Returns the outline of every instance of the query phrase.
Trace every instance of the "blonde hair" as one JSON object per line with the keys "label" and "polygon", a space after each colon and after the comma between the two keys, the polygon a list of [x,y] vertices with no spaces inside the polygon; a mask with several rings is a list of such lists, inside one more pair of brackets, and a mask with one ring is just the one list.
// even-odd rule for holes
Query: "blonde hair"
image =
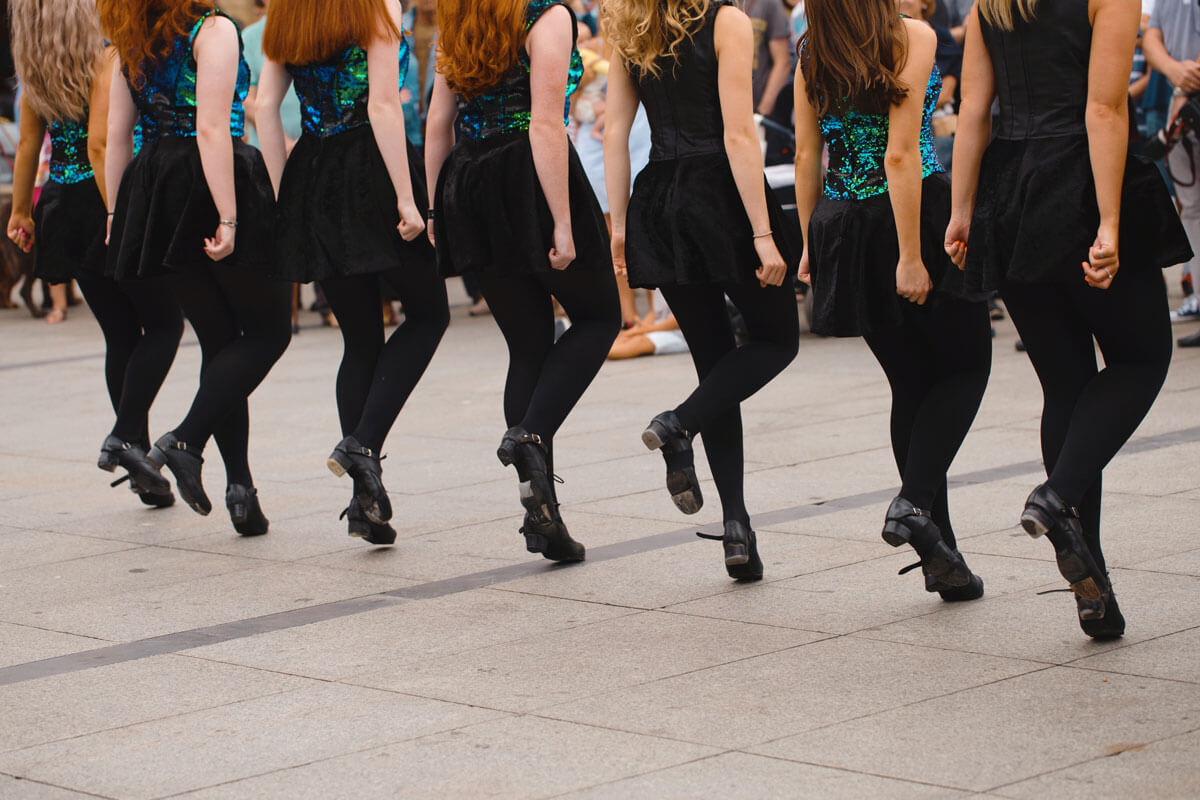
{"label": "blonde hair", "polygon": [[1035,17],[1038,0],[978,0],[978,12],[981,18],[993,27],[1001,30],[1010,31],[1014,29],[1014,9],[1019,11],[1021,18],[1029,23]]}
{"label": "blonde hair", "polygon": [[9,0],[12,51],[24,98],[35,112],[47,121],[78,120],[86,116],[94,69],[103,50],[104,42],[97,15],[95,0]]}
{"label": "blonde hair", "polygon": [[604,37],[614,48],[615,53],[627,64],[656,77],[660,75],[663,60],[677,60],[679,47],[692,37],[716,0],[601,0],[600,7],[601,22]]}

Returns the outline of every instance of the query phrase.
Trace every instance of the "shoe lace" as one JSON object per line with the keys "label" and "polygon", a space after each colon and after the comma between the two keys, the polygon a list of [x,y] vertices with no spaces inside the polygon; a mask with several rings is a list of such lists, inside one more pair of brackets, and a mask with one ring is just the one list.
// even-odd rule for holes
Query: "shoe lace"
{"label": "shoe lace", "polygon": [[900,569],[897,574],[900,575],[904,575],[914,570],[922,567],[922,562],[919,561],[914,563]]}

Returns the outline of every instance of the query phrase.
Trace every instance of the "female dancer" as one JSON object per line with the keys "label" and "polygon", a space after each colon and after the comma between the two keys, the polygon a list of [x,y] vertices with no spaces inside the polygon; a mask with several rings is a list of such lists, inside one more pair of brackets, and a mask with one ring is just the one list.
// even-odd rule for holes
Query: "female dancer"
{"label": "female dancer", "polygon": [[[613,0],[606,4],[605,29],[616,55],[610,67],[605,141],[606,175],[613,225],[612,250],[617,270],[627,270],[631,287],[661,288],[687,340],[701,383],[679,407],[656,416],[641,437],[648,448],[661,450],[667,465],[667,486],[679,510],[692,515],[701,509],[702,497],[693,464],[692,437],[701,433],[723,508],[724,532],[723,541],[727,573],[737,580],[760,580],[763,571],[744,498],[744,462],[740,403],[766,385],[795,358],[800,328],[793,288],[795,263],[790,257],[782,210],[766,191],[759,146],[753,118],[751,82],[753,34],[749,18],[728,0]],[[651,126],[652,150],[649,165],[639,174],[630,199],[629,134],[639,101],[645,106]],[[750,332],[750,343],[737,348],[725,308],[726,295],[740,309]]]}
{"label": "female dancer", "polygon": [[[240,39],[235,24],[204,0],[99,0],[100,20],[120,56],[123,79],[112,81],[107,164],[108,186],[121,185],[114,202],[110,196],[111,235],[107,267],[119,279],[169,275],[182,308],[200,340],[203,356],[199,388],[189,413],[178,427],[158,439],[155,448],[175,476],[181,497],[200,515],[212,511],[201,480],[202,449],[215,434],[227,472],[226,504],[236,531],[246,536],[267,533],[268,522],[259,505],[248,463],[248,398],[286,348],[290,337],[290,285],[265,277],[271,263],[273,202],[269,178],[259,153],[241,142],[249,69],[240,54]],[[131,134],[140,113],[156,137],[131,161]]]}
{"label": "female dancer", "polygon": [[[863,336],[885,373],[892,389],[891,440],[903,485],[887,514],[882,536],[894,548],[909,543],[919,554],[927,592],[939,592],[945,600],[970,600],[983,596],[983,582],[969,570],[958,550],[949,517],[946,474],[977,413],[988,379],[991,357],[990,326],[986,304],[961,299],[962,278],[942,248],[942,235],[950,215],[950,183],[936,157],[931,120],[943,83],[934,63],[937,36],[926,23],[897,16],[893,0],[810,0],[806,6],[809,26],[802,38],[795,82],[797,143],[796,180],[799,215],[807,234],[800,278],[810,275],[815,298],[813,330],[824,335]],[[822,147],[828,146],[830,159],[822,196]]]}
{"label": "female dancer", "polygon": [[[146,455],[150,448],[147,413],[174,359],[182,332],[183,319],[170,288],[162,280],[118,281],[105,277],[105,182],[104,155],[113,53],[105,50],[93,0],[63,0],[54,4],[35,0],[15,0],[10,7],[13,30],[13,53],[22,86],[21,140],[15,166],[13,212],[8,225],[9,239],[28,252],[37,241],[37,276],[51,282],[77,281],[106,339],[106,385],[117,419],[102,448],[98,464],[104,470],[124,469],[133,490],[146,505],[165,507],[174,503],[169,483]],[[50,175],[31,220],[32,197],[38,157],[48,127],[52,144]]]}
{"label": "female dancer", "polygon": [[[954,159],[953,215],[945,235],[947,251],[966,267],[969,286],[1000,290],[1044,389],[1041,445],[1049,480],[1031,493],[1020,521],[1030,536],[1049,535],[1060,570],[1075,592],[1080,626],[1092,638],[1120,637],[1126,626],[1109,581],[1100,542],[1101,472],[1147,414],[1165,379],[1171,353],[1170,324],[1161,267],[1187,260],[1192,252],[1161,180],[1149,163],[1128,155],[1127,83],[1139,21],[1139,5],[1133,0],[980,0],[968,17],[962,103]],[[998,130],[990,146],[992,101],[997,94],[1001,103]],[[1106,367],[1097,372],[1093,339],[1099,343]]]}
{"label": "female dancer", "polygon": [[[570,537],[559,512],[553,477],[553,437],[602,365],[621,323],[604,218],[565,130],[564,99],[576,89],[584,70],[575,44],[577,29],[573,11],[559,0],[440,0],[438,9],[440,60],[427,122],[426,159],[430,185],[437,185],[430,235],[436,230],[439,267],[444,275],[475,274],[508,345],[510,360],[503,407],[508,426],[497,454],[503,465],[516,465],[526,520],[522,529],[528,550],[555,561],[583,561],[585,548]],[[558,300],[572,320],[571,328],[555,343],[552,298]]]}
{"label": "female dancer", "polygon": [[[401,31],[400,4],[386,0],[273,0],[264,37],[265,63],[259,86],[259,134],[267,164],[280,195],[279,270],[290,281],[320,280],[344,338],[344,355],[337,379],[337,398],[343,438],[327,462],[336,475],[352,474],[355,490],[346,514],[350,534],[377,544],[393,544],[396,532],[387,524],[393,510],[381,480],[380,451],[394,421],[431,360],[450,320],[445,285],[437,273],[434,251],[424,234],[427,203],[419,158],[406,140],[401,93],[411,54]],[[279,107],[293,79],[302,102],[304,134],[291,156],[286,157]],[[406,320],[386,342],[380,309],[380,279],[392,287],[403,304]]]}

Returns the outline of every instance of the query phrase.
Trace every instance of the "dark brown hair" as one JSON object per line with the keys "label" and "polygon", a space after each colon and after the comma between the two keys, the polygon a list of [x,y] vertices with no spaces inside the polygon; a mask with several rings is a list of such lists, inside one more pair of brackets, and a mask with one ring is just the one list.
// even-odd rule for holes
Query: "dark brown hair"
{"label": "dark brown hair", "polygon": [[900,84],[898,74],[903,67],[907,48],[903,21],[896,10],[894,0],[807,0],[805,7],[809,25],[798,46],[801,65],[809,101],[820,115],[852,108],[868,113],[883,114],[905,99],[909,91]]}

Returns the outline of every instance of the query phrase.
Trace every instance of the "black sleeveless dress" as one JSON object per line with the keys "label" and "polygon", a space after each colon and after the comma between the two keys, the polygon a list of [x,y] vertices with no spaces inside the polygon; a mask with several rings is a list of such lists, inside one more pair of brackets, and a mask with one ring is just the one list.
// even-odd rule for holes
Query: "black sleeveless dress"
{"label": "black sleeveless dress", "polygon": [[[446,277],[470,273],[504,277],[551,272],[548,254],[553,245],[554,223],[536,171],[528,132],[532,105],[529,56],[522,46],[515,65],[500,83],[480,95],[458,98],[455,145],[440,172],[435,194],[437,258],[439,272]],[[568,143],[570,212],[577,257],[568,270],[612,270],[610,242],[604,217],[573,144]],[[559,0],[530,0],[526,9],[525,30],[529,31],[545,12],[560,4],[571,12],[576,37],[578,29],[572,9]],[[577,90],[584,72],[581,54],[573,48],[564,103],[564,126],[569,96]]]}
{"label": "black sleeveless dress", "polygon": [[88,157],[87,116],[81,119],[52,121],[48,126],[51,143],[50,177],[43,187],[33,213],[37,243],[35,251],[35,276],[51,283],[64,283],[82,276],[103,276],[106,256],[105,246],[106,210]]}
{"label": "black sleeveless dress", "polygon": [[[725,149],[714,38],[716,15],[730,0],[714,3],[693,36],[679,47],[678,64],[665,59],[657,77],[631,68],[631,74],[650,123],[652,146],[650,160],[634,182],[626,223],[626,256],[630,286],[652,288],[675,285],[757,283],[755,272],[761,264],[754,247],[753,231],[740,196]],[[791,276],[795,274],[799,258],[799,234],[770,191],[765,191],[771,226]]]}
{"label": "black sleeveless dress", "polygon": [[[1094,241],[1099,221],[1085,122],[1092,31],[1088,14],[1088,0],[1041,0],[1032,23],[1016,15],[1014,31],[1001,31],[983,22],[981,30],[990,55],[1001,109],[994,139],[983,158],[967,256],[968,288],[996,290],[1004,281],[1066,283],[1083,281],[1080,265]],[[1150,161],[1131,153],[1127,158],[1121,207],[1120,242],[1121,271],[1161,269],[1190,259],[1192,250],[1161,176]]]}

